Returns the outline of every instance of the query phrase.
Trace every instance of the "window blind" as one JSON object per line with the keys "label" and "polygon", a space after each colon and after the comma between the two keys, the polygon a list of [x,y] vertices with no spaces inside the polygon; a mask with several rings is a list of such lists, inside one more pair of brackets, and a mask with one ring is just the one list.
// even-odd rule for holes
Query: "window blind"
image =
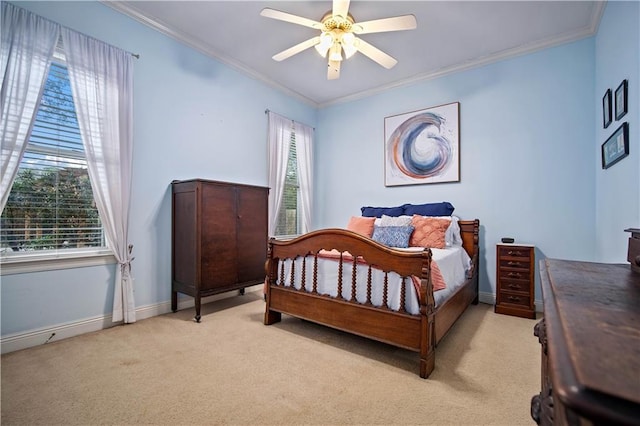
{"label": "window blind", "polygon": [[94,201],[67,71],[63,63],[52,62],[27,147],[2,216],[2,245],[5,250],[9,248],[13,251],[30,251],[104,246],[102,227]]}
{"label": "window blind", "polygon": [[298,202],[299,196],[299,188],[296,147],[295,138],[295,132],[292,132],[291,135],[283,197],[282,203],[278,215],[278,223],[276,229],[276,235],[281,236],[289,236],[299,234],[298,218],[299,206]]}

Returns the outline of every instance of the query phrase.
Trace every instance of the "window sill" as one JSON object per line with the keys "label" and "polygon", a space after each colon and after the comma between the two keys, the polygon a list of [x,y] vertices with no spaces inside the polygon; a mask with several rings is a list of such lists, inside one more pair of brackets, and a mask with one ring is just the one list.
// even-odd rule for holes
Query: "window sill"
{"label": "window sill", "polygon": [[0,276],[27,273],[66,269],[104,265],[111,264],[115,264],[116,260],[111,251],[107,250],[91,250],[89,251],[78,251],[66,253],[59,253],[61,252],[42,254],[43,253],[31,254],[12,255],[0,257]]}

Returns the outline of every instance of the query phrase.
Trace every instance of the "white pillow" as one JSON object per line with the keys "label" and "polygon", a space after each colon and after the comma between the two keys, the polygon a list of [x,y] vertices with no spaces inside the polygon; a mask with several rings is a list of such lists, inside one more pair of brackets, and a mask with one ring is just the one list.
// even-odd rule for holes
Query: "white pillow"
{"label": "white pillow", "polygon": [[453,216],[440,217],[443,218],[450,218],[451,222],[445,233],[445,245],[449,247],[450,246],[462,246],[462,241],[459,224],[458,223],[459,217],[451,215]]}
{"label": "white pillow", "polygon": [[381,215],[380,226],[410,226],[412,223],[412,216],[402,215],[404,216],[393,217],[385,215]]}

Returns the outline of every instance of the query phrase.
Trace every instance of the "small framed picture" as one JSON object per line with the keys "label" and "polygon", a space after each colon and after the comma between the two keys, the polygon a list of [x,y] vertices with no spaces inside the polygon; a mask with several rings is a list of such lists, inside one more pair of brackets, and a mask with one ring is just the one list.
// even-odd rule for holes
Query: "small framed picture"
{"label": "small framed picture", "polygon": [[612,94],[611,89],[607,89],[602,99],[603,117],[603,126],[605,129],[609,126],[612,121]]}
{"label": "small framed picture", "polygon": [[624,122],[602,145],[601,149],[602,151],[602,168],[606,169],[610,167],[621,160],[629,154],[629,148],[628,123]]}
{"label": "small framed picture", "polygon": [[627,112],[627,104],[628,106],[627,99],[628,83],[626,79],[622,81],[622,82],[616,90],[615,93],[615,119],[618,120],[622,118]]}

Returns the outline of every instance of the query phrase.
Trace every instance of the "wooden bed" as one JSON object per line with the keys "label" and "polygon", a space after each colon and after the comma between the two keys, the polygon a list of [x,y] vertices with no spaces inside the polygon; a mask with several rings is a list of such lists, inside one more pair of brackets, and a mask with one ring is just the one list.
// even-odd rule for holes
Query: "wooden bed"
{"label": "wooden bed", "polygon": [[[273,324],[281,320],[282,313],[414,351],[419,352],[419,375],[426,379],[435,367],[435,347],[458,318],[471,303],[478,304],[479,219],[459,222],[463,248],[470,256],[472,264],[463,286],[436,308],[430,274],[432,253],[430,249],[410,253],[392,249],[354,232],[342,229],[327,229],[311,232],[292,240],[285,241],[270,239],[266,267],[267,271],[265,325]],[[351,286],[351,294],[356,294],[356,286],[367,286],[367,303],[320,294],[316,289],[318,253],[322,250],[333,250],[349,252],[355,260],[360,256],[376,268],[385,272],[394,272],[403,277],[419,276],[419,314],[412,314],[406,311],[402,302],[398,311],[385,307],[376,307],[371,302],[371,272],[365,282],[357,282],[356,274],[344,277],[340,274],[338,280],[338,295],[342,295],[342,287]],[[312,262],[312,274],[298,272],[297,279],[302,281],[300,290],[283,284],[285,271],[282,260],[301,258],[303,262]],[[294,279],[293,269],[290,274],[290,280]],[[385,274],[385,298],[386,294],[386,278]]]}

